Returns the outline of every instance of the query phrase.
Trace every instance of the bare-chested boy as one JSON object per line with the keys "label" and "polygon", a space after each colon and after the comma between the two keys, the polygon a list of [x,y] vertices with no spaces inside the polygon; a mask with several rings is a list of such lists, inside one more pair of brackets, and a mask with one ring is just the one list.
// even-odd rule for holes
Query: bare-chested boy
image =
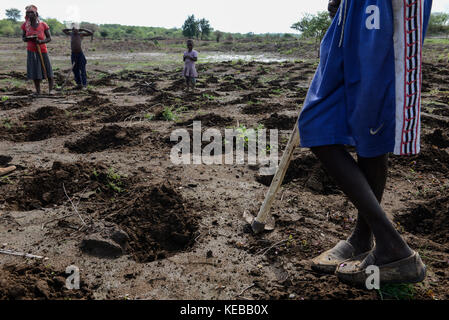
{"label": "bare-chested boy", "polygon": [[87,80],[86,67],[87,61],[83,52],[82,47],[82,39],[87,36],[93,36],[93,32],[89,30],[85,29],[78,29],[74,24],[72,29],[64,29],[63,32],[67,35],[71,36],[71,49],[72,51],[71,58],[75,80],[77,84],[77,89],[82,89],[87,87]]}

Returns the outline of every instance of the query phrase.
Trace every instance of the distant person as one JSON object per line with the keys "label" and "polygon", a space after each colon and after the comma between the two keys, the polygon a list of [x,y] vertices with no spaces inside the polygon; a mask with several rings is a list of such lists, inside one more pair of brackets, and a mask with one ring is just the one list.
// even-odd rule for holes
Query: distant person
{"label": "distant person", "polygon": [[93,37],[93,32],[89,30],[85,29],[77,29],[74,23],[72,29],[64,29],[63,31],[66,35],[71,36],[71,56],[72,68],[77,86],[77,89],[87,89],[87,78],[86,67],[87,61],[83,52],[82,47],[82,39],[87,36]]}
{"label": "distant person", "polygon": [[49,94],[52,94],[54,81],[53,80],[53,73],[51,63],[48,54],[46,43],[51,41],[50,27],[45,22],[40,21],[36,6],[30,5],[25,8],[26,12],[25,22],[22,24],[21,28],[23,31],[22,40],[27,43],[27,78],[34,81],[36,91],[36,95],[40,95],[41,91],[40,82],[47,76],[49,83]]}
{"label": "distant person", "polygon": [[191,87],[192,87],[192,91],[194,91],[198,74],[195,66],[195,62],[197,62],[198,58],[198,52],[194,50],[193,49],[194,45],[193,40],[188,40],[187,43],[187,49],[189,50],[184,53],[183,60],[185,63],[183,74],[186,80],[186,91],[189,92],[190,88]]}

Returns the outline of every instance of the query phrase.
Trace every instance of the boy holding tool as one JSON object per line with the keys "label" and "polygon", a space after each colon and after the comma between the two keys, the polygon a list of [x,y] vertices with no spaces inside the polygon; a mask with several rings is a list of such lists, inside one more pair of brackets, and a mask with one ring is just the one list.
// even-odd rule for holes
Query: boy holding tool
{"label": "boy holding tool", "polygon": [[86,67],[87,61],[83,52],[82,47],[82,41],[84,37],[88,36],[93,37],[93,32],[89,30],[85,29],[78,29],[74,23],[71,29],[64,29],[63,32],[67,35],[71,37],[71,49],[72,53],[71,56],[72,68],[77,85],[77,89],[83,89],[87,88],[87,78]]}

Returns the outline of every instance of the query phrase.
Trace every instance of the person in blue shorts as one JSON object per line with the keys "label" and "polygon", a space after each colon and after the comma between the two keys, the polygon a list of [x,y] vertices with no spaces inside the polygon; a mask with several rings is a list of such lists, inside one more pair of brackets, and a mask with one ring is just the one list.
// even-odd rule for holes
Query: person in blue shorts
{"label": "person in blue shorts", "polygon": [[[312,268],[317,271],[336,274],[341,281],[354,285],[364,285],[368,276],[367,267],[378,266],[381,283],[413,283],[423,281],[427,270],[419,255],[411,249],[396,230],[380,205],[386,183],[388,167],[388,153],[405,156],[418,154],[420,150],[420,123],[422,66],[422,49],[433,0],[330,0],[328,10],[335,17],[321,45],[321,60],[310,88],[298,121],[302,147],[310,148],[327,170],[337,181],[345,193],[358,210],[358,218],[354,231],[348,239],[340,241],[336,246],[312,260]],[[357,159],[355,160],[346,149],[347,145],[356,147]]]}

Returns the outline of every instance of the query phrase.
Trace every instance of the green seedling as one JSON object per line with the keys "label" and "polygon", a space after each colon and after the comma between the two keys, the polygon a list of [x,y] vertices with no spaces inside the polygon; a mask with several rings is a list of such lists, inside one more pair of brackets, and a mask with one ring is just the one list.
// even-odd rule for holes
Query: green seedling
{"label": "green seedling", "polygon": [[123,190],[121,187],[122,183],[120,174],[116,173],[111,167],[108,171],[107,176],[108,187],[112,190],[119,193],[123,192]]}
{"label": "green seedling", "polygon": [[379,295],[380,295],[381,300],[387,299],[404,300],[413,300],[415,295],[415,288],[413,284],[387,284],[389,285],[385,285],[379,290],[377,290]]}
{"label": "green seedling", "polygon": [[3,125],[6,129],[10,130],[12,128],[12,124],[10,119],[4,119],[3,121]]}
{"label": "green seedling", "polygon": [[174,113],[172,108],[170,107],[165,107],[162,113],[162,116],[165,121],[173,121],[177,119],[177,117],[175,113]]}
{"label": "green seedling", "polygon": [[206,94],[201,95],[204,96],[202,97],[208,100],[213,100],[217,99],[213,96],[205,93]]}
{"label": "green seedling", "polygon": [[154,118],[154,114],[150,113],[146,113],[144,116],[144,119],[148,121],[152,121]]}

